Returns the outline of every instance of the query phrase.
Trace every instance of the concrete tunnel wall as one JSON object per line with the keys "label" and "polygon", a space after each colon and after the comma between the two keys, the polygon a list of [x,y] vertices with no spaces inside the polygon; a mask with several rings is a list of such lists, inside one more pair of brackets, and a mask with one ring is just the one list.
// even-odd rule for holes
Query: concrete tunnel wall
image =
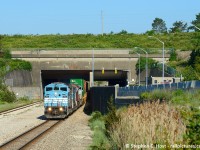
{"label": "concrete tunnel wall", "polygon": [[[102,49],[95,49],[93,52],[92,49],[78,50],[80,49],[74,50],[62,50],[34,49],[36,50],[24,51],[12,51],[12,57],[15,58],[26,60],[31,62],[33,67],[32,73],[33,81],[33,85],[36,86],[40,86],[41,79],[41,75],[40,74],[41,70],[92,70],[92,65],[94,61],[94,70],[101,70],[103,67],[105,70],[113,70],[113,72],[116,67],[119,70],[129,71],[128,78],[129,82],[132,79],[136,80],[136,75],[135,66],[138,59],[138,55],[136,54],[129,54],[129,52],[133,50],[131,49],[117,49],[113,50],[107,49],[100,50]],[[160,54],[149,54],[148,56],[159,61],[162,61],[162,55]],[[165,54],[165,62],[169,58],[169,54]],[[141,54],[141,56],[145,57],[146,55],[145,54]],[[91,58],[94,57],[94,59]]]}
{"label": "concrete tunnel wall", "polygon": [[[36,86],[40,86],[41,78],[40,79],[40,74],[41,70],[85,70],[92,71],[92,59],[85,59],[72,58],[68,59],[70,58],[64,59],[66,58],[45,58],[41,59],[37,58],[38,59],[33,58],[35,59],[23,59],[30,61],[32,64],[32,70],[33,84]],[[127,71],[131,70],[128,75],[128,78],[131,79],[136,79],[135,64],[136,66],[137,58],[126,59],[124,58],[116,58],[108,59],[97,58],[94,62],[94,70],[102,70],[103,67],[105,71],[105,74],[107,70],[113,70],[113,73],[116,66],[117,70],[123,70]]]}

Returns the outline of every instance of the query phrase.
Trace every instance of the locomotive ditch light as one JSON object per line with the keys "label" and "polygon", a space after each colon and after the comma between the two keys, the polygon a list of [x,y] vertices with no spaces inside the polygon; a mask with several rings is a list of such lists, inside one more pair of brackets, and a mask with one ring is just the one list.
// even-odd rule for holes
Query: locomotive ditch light
{"label": "locomotive ditch light", "polygon": [[48,109],[49,112],[53,110],[52,109],[50,106]]}
{"label": "locomotive ditch light", "polygon": [[62,113],[63,109],[62,106],[61,108],[60,106],[59,111],[61,111]]}

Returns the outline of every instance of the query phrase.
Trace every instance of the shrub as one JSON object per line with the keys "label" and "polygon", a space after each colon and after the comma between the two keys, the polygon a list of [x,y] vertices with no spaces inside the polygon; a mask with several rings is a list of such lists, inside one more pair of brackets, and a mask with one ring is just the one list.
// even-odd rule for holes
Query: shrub
{"label": "shrub", "polygon": [[154,90],[151,95],[151,99],[154,100],[159,100],[157,99],[161,100],[170,101],[172,97],[171,92],[168,90]]}
{"label": "shrub", "polygon": [[149,98],[149,92],[142,92],[140,95],[140,99],[143,100],[148,100]]}
{"label": "shrub", "polygon": [[160,100],[170,101],[172,97],[172,95],[170,91],[168,90],[155,90],[151,92],[145,92],[140,95],[140,98],[143,100],[154,101],[157,100],[155,101]]}
{"label": "shrub", "polygon": [[15,59],[15,60],[10,61],[8,65],[11,67],[11,70],[27,70],[31,71],[32,70],[32,66],[31,63],[26,61],[22,60]]}
{"label": "shrub", "polygon": [[9,69],[8,71],[17,70],[27,70],[31,71],[32,70],[32,66],[30,62],[22,60],[16,59],[10,59],[0,58],[0,69],[5,68],[6,68],[8,65]]}
{"label": "shrub", "polygon": [[174,49],[170,54],[169,62],[170,61],[176,61],[177,59],[177,54]]}
{"label": "shrub", "polygon": [[95,130],[94,133],[93,138],[93,142],[90,146],[90,149],[95,150],[107,150],[111,148],[110,145],[109,141],[105,135],[105,133],[100,130]]}
{"label": "shrub", "polygon": [[116,108],[113,102],[113,96],[111,96],[108,102],[108,109],[107,107],[108,111],[108,112],[104,118],[105,118],[105,125],[107,130],[109,130],[109,129],[112,125],[113,124],[119,121],[119,117],[116,112]]}
{"label": "shrub", "polygon": [[107,137],[106,134],[105,121],[104,123],[103,117],[100,112],[96,112],[98,111],[94,112],[93,112],[89,121],[89,125],[94,132],[93,133],[93,141],[91,145],[90,144],[90,149],[103,149],[101,150],[105,149],[106,150],[111,148],[110,146],[110,142]]}
{"label": "shrub", "polygon": [[103,118],[103,117],[101,113],[102,112],[96,111],[94,112],[92,112],[91,117],[89,120],[89,123],[91,123],[95,121],[96,120],[102,120]]}
{"label": "shrub", "polygon": [[105,131],[105,125],[104,121],[100,120],[94,120],[90,125],[91,129],[94,130],[98,130],[96,129],[100,130]]}
{"label": "shrub", "polygon": [[6,59],[0,58],[0,68],[4,66],[6,66],[7,60]]}
{"label": "shrub", "polygon": [[16,100],[16,96],[13,92],[9,91],[7,87],[4,85],[3,86],[0,82],[0,101],[3,101],[11,103],[11,102],[15,102]]}
{"label": "shrub", "polygon": [[190,66],[186,66],[182,71],[182,73],[184,77],[184,81],[197,80],[199,79],[198,75],[194,68],[193,68]]}
{"label": "shrub", "polygon": [[188,141],[188,144],[193,145],[200,145],[200,133],[199,135],[200,131],[200,110],[197,109],[192,107],[191,109],[192,113],[191,117],[189,118],[189,122],[187,126],[187,133],[185,137],[185,140]]}
{"label": "shrub", "polygon": [[11,50],[6,49],[4,50],[3,51],[3,58],[7,59],[11,59],[12,57],[10,51]]}

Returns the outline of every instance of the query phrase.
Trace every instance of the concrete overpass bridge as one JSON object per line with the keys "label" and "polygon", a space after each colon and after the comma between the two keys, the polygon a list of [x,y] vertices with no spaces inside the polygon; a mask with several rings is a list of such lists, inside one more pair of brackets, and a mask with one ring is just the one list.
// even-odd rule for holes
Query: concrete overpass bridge
{"label": "concrete overpass bridge", "polygon": [[[26,51],[12,51],[12,57],[15,58],[29,61],[32,65],[32,73],[31,71],[32,77],[33,85],[39,87],[43,86],[53,81],[65,81],[71,78],[82,78],[88,81],[92,80],[91,79],[91,74],[94,63],[94,81],[108,81],[110,85],[119,84],[123,86],[127,84],[127,81],[131,81],[133,78],[136,82],[137,78],[135,68],[138,58],[138,54],[129,54],[130,49],[120,49],[122,50],[116,49],[118,50],[94,50],[94,54],[92,50],[48,50]],[[162,62],[162,54],[149,54],[149,57]],[[169,54],[165,54],[165,61],[169,60]],[[117,68],[117,73],[114,72],[115,68]],[[104,67],[104,74],[102,74],[102,70]],[[141,56],[145,57],[145,54],[141,54]]]}

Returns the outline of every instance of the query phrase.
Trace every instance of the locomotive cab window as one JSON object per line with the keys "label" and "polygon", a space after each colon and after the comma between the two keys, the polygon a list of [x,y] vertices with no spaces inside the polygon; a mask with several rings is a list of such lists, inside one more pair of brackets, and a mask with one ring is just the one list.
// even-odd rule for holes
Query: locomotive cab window
{"label": "locomotive cab window", "polygon": [[67,91],[67,88],[65,87],[61,87],[60,90],[63,91]]}
{"label": "locomotive cab window", "polygon": [[52,87],[46,87],[46,91],[52,91]]}

